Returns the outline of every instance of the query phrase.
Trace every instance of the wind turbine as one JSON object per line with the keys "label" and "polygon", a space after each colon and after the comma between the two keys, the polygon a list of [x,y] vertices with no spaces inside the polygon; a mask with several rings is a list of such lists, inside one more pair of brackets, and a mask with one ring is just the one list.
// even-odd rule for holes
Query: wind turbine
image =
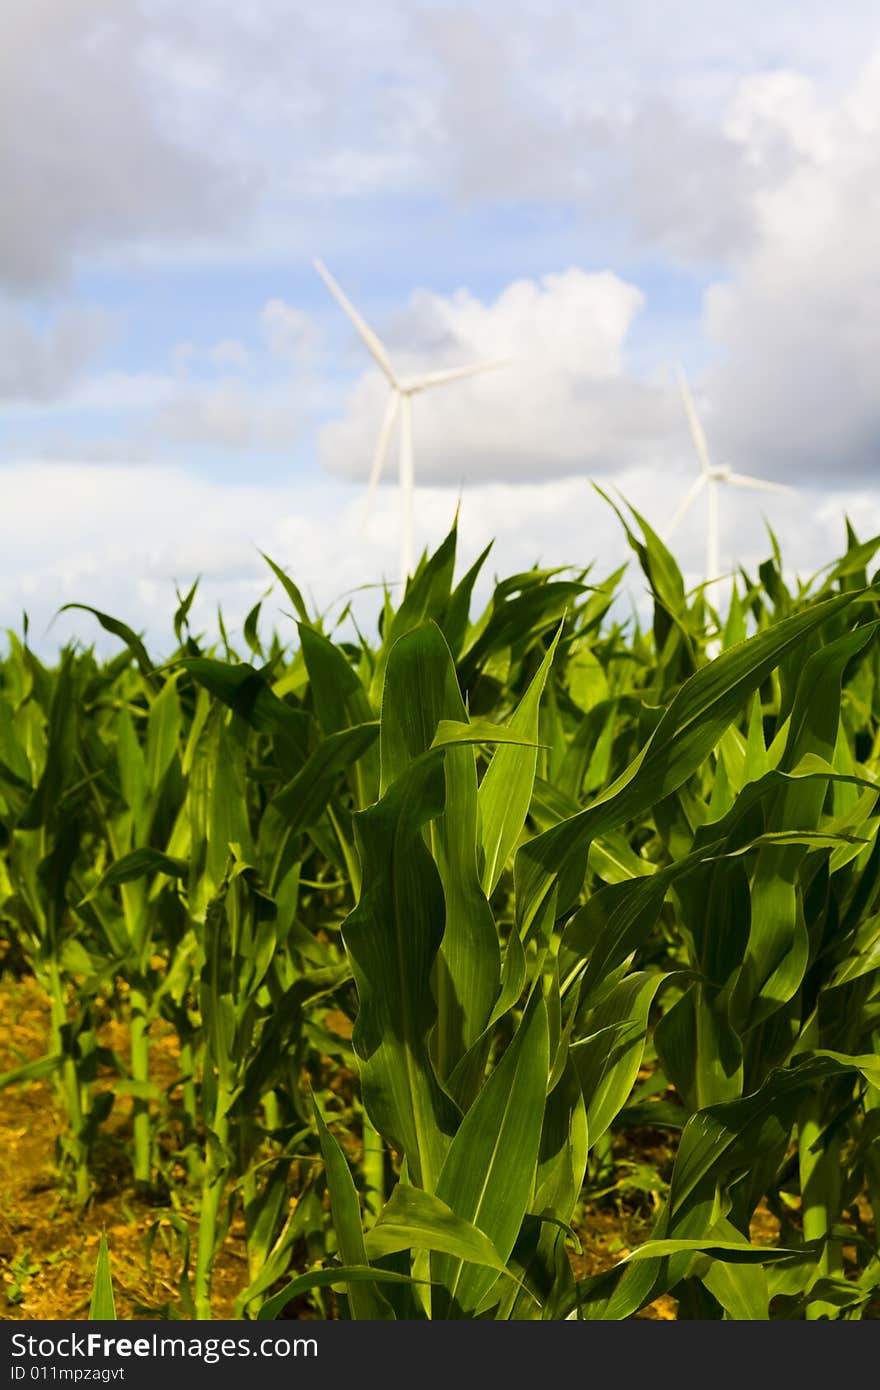
{"label": "wind turbine", "polygon": [[387,379],[390,387],[390,393],[372,461],[365,508],[366,522],[382,472],[396,418],[400,414],[399,477],[401,517],[400,563],[403,584],[414,568],[414,504],[415,480],[412,415],[412,397],[417,394],[505,364],[506,359],[482,362],[406,378],[397,375],[379,338],[359,314],[321,261],[314,260],[314,267],[355,328],[358,334]]}
{"label": "wind turbine", "polygon": [[788,493],[794,491],[790,487],[736,472],[725,466],[712,465],[706,439],[684,371],[678,366],[677,376],[694,445],[701,467],[699,475],[682,499],[667,528],[667,537],[671,534],[704,488],[708,489],[707,547],[706,556],[706,582],[711,583],[721,578],[720,538],[720,489],[722,485],[767,492]]}

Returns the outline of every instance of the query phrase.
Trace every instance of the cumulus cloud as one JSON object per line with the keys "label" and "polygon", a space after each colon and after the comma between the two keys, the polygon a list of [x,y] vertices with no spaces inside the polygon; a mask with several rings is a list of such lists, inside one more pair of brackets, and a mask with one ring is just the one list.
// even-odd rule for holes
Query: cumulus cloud
{"label": "cumulus cloud", "polygon": [[877,350],[880,297],[877,255],[880,238],[880,52],[864,66],[857,80],[833,100],[803,76],[792,72],[769,73],[742,83],[728,122],[745,138],[756,162],[779,162],[782,149],[789,172],[764,191],[756,205],[754,246],[729,279],[710,288],[705,300],[705,327],[718,350],[718,362],[706,378],[705,389],[719,450],[732,461],[779,478],[828,480],[829,475],[876,478],[880,446],[880,361]]}
{"label": "cumulus cloud", "polygon": [[123,462],[127,465],[150,463],[155,455],[144,440],[136,440],[130,436],[98,435],[83,437],[55,430],[29,450],[29,457],[35,460],[57,462],[62,459],[65,464],[111,464],[117,467]]}
{"label": "cumulus cloud", "polygon": [[250,355],[245,345],[237,339],[224,338],[216,343],[209,351],[209,358],[212,364],[220,368],[234,369],[245,371],[250,364]]}
{"label": "cumulus cloud", "polygon": [[[87,310],[0,316],[0,394],[22,419],[58,409],[105,414],[92,451],[111,462],[116,444],[144,458],[144,440],[249,452],[288,446],[321,414],[320,461],[336,477],[365,478],[385,402],[385,384],[365,367],[337,412],[332,397],[339,384],[314,317],[266,287],[266,246],[275,268],[344,246],[366,273],[408,240],[407,256],[383,270],[386,286],[424,282],[432,255],[445,282],[491,276],[495,294],[417,292],[401,314],[378,322],[400,371],[421,371],[504,354],[515,360],[503,370],[418,397],[414,413],[419,479],[442,484],[537,480],[685,467],[691,448],[675,391],[648,368],[685,338],[696,364],[712,349],[711,368],[694,382],[715,456],[745,471],[820,481],[874,477],[880,429],[876,328],[880,307],[875,247],[880,243],[880,61],[853,67],[877,43],[876,4],[847,0],[843,15],[814,0],[758,6],[672,0],[659,24],[652,0],[625,0],[613,13],[572,3],[421,7],[383,0],[361,13],[342,0],[314,9],[297,0],[268,0],[256,10],[215,0],[190,8],[159,0],[118,7],[109,0],[10,0],[0,11],[6,77],[0,97],[0,186],[6,193],[0,237],[0,288],[28,292],[120,246],[116,286],[123,301],[131,246],[159,240],[177,257],[193,235],[201,252],[226,244],[226,273],[260,274],[252,325],[174,321],[167,337],[185,337],[170,368],[131,353],[124,369],[93,370],[103,328]],[[534,270],[578,260],[582,268],[498,287],[519,254]],[[705,297],[702,340],[687,319],[709,267],[714,282]],[[229,236],[257,199],[255,240]],[[433,243],[413,248],[412,226],[426,227],[437,212]],[[639,335],[651,321],[650,354]],[[671,259],[688,272],[668,279]]]}
{"label": "cumulus cloud", "polygon": [[522,3],[415,7],[402,0],[377,0],[361,13],[346,0],[329,0],[318,10],[298,0],[266,0],[256,9],[210,0],[191,8],[163,0],[139,0],[121,7],[108,0],[7,0],[0,15],[5,74],[0,101],[0,186],[7,196],[0,236],[0,283],[17,290],[44,284],[104,250],[160,242],[180,257],[196,237],[197,253],[245,257],[258,247],[289,259],[316,245],[376,244],[388,221],[376,198],[444,195],[485,204],[563,205],[580,209],[589,228],[611,218],[641,245],[691,261],[714,260],[750,246],[752,200],[772,176],[754,162],[740,132],[720,119],[738,80],[779,65],[779,54],[832,87],[876,36],[876,10],[870,0],[852,0],[833,11],[816,0],[782,0],[771,11],[751,0],[738,6],[675,0],[658,25],[653,0],[630,0],[609,12],[564,0],[550,9]]}
{"label": "cumulus cloud", "polygon": [[[279,299],[273,299],[252,320],[252,334],[243,338],[224,338],[202,346],[187,339],[172,345],[165,370],[89,370],[92,358],[107,336],[104,315],[71,309],[62,311],[41,334],[20,317],[0,312],[0,401],[5,397],[15,418],[29,423],[29,440],[21,451],[34,458],[107,461],[124,457],[131,461],[144,461],[162,445],[213,447],[228,453],[286,450],[299,441],[311,416],[323,406],[328,389],[307,373],[320,343],[320,329],[308,315]],[[39,431],[39,420],[55,421],[64,418],[49,431]],[[89,418],[77,429],[78,418],[104,416],[100,424]]]}
{"label": "cumulus cloud", "polygon": [[[650,457],[662,459],[675,435],[675,403],[670,391],[636,380],[626,372],[626,338],[645,300],[640,290],[610,272],[590,273],[572,267],[564,272],[512,283],[490,304],[463,290],[447,298],[421,290],[387,333],[387,346],[396,370],[404,376],[471,362],[508,358],[499,369],[418,395],[413,402],[418,478],[455,485],[462,479],[500,478],[527,481],[549,476],[623,468]],[[325,426],[320,437],[321,457],[329,471],[354,477],[367,475],[387,393],[384,379],[370,369],[355,382],[341,419]]]}
{"label": "cumulus cloud", "polygon": [[276,357],[295,366],[304,366],[312,363],[320,344],[321,338],[319,327],[310,315],[276,297],[266,302],[261,312],[261,326],[264,339],[270,350]]}
{"label": "cumulus cloud", "polygon": [[[176,344],[172,354],[176,385],[159,402],[150,426],[154,436],[181,445],[213,446],[228,452],[287,449],[298,441],[315,401],[302,374],[314,364],[321,340],[320,331],[312,316],[278,298],[266,301],[254,324],[253,340],[223,339],[204,351],[189,341]],[[291,368],[300,379],[291,381]]]}
{"label": "cumulus cloud", "polygon": [[23,402],[48,402],[60,396],[83,375],[105,343],[108,335],[108,321],[99,311],[72,307],[62,309],[43,331],[38,330],[21,315],[0,307],[0,400]]}
{"label": "cumulus cloud", "polygon": [[236,378],[226,378],[213,382],[180,387],[159,409],[151,425],[155,434],[179,445],[211,446],[232,452],[242,452],[260,448],[282,448],[295,442],[300,432],[301,424],[299,414],[282,393],[250,388]]}
{"label": "cumulus cloud", "polygon": [[644,98],[630,117],[607,134],[608,171],[603,181],[606,217],[610,212],[630,227],[634,240],[683,264],[715,263],[742,252],[752,244],[754,229],[752,211],[754,197],[771,171],[751,163],[746,146],[731,133],[688,115],[675,100],[662,94]]}
{"label": "cumulus cloud", "polygon": [[[0,627],[19,627],[22,609],[29,612],[33,642],[47,652],[72,635],[111,651],[116,644],[81,612],[54,617],[62,603],[81,602],[107,610],[148,634],[151,649],[160,656],[173,645],[171,626],[175,589],[202,575],[193,624],[215,634],[218,602],[230,629],[235,629],[272,580],[257,551],[263,550],[291,573],[315,607],[338,614],[344,594],[371,582],[397,581],[398,498],[390,488],[380,493],[368,533],[363,532],[360,491],[335,481],[298,478],[286,485],[233,485],[153,463],[140,468],[41,464],[8,466],[2,480],[8,541],[0,554]],[[599,575],[630,557],[616,520],[584,479],[568,478],[541,484],[482,483],[465,489],[461,505],[459,563],[464,568],[491,539],[497,539],[477,599],[485,602],[494,576],[517,572],[537,562],[583,567],[594,561]],[[860,512],[866,529],[880,530],[880,506],[875,495],[839,493],[769,500],[768,511],[790,567],[807,573],[827,562],[830,547],[843,542],[842,508]],[[725,567],[739,561],[753,568],[769,551],[760,515],[745,494],[735,494],[725,503],[722,548]],[[635,467],[619,475],[619,489],[660,527],[691,476],[683,470],[671,477]],[[417,500],[417,545],[435,546],[450,525],[456,501],[446,488],[419,488]],[[703,576],[704,518],[696,507],[675,542],[690,584]],[[294,640],[286,599],[278,595],[266,605],[266,620]],[[378,610],[378,594],[368,591],[355,598],[356,613],[370,627]],[[640,603],[645,583],[633,567],[629,589],[633,602]]]}
{"label": "cumulus cloud", "polygon": [[597,225],[616,228],[630,247],[670,256],[684,266],[716,265],[749,250],[753,243],[755,202],[777,179],[792,153],[778,143],[773,158],[756,160],[749,131],[723,117],[741,82],[780,66],[780,53],[809,71],[824,89],[834,90],[877,37],[876,14],[860,0],[832,13],[814,0],[776,5],[771,14],[753,2],[731,7],[714,0],[696,9],[691,0],[677,0],[665,7],[662,25],[650,0],[627,0],[610,15],[596,7],[559,4],[549,12],[523,4],[465,9],[459,6],[414,10],[410,20],[417,52],[423,60],[414,77],[422,92],[422,145],[427,165],[460,195],[475,201],[550,203],[580,209],[588,234]]}

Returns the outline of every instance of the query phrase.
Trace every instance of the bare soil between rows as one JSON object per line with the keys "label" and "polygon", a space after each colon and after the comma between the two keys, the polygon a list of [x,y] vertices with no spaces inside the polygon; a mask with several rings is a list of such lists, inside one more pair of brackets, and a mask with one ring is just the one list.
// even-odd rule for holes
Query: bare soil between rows
{"label": "bare soil between rows", "polygon": [[[130,1136],[130,1101],[119,1096],[96,1155],[96,1189],[84,1210],[79,1210],[58,1183],[56,1139],[65,1122],[50,1079],[0,1089],[0,1320],[79,1320],[87,1318],[97,1249],[102,1232],[107,1233],[119,1318],[184,1318],[178,1286],[181,1270],[180,1245],[171,1221],[186,1222],[194,1239],[198,1221],[185,1180],[159,1204],[144,1199],[134,1188],[126,1149]],[[644,1193],[624,1198],[617,1192],[585,1207],[578,1228],[583,1253],[571,1256],[578,1277],[608,1269],[649,1235],[657,1198]],[[42,990],[33,979],[18,979],[0,978],[0,1073],[44,1055],[49,1011]],[[641,1130],[614,1139],[611,1180],[636,1168],[669,1178],[674,1155],[667,1132]],[[240,1222],[232,1226],[214,1265],[213,1298],[215,1317],[232,1318],[235,1299],[249,1281],[244,1233]],[[151,1036],[151,1057],[156,1079],[169,1085],[177,1073],[174,1035],[159,1028]],[[758,1211],[751,1239],[771,1246],[778,1239],[778,1225],[770,1213]],[[637,1316],[657,1320],[675,1320],[676,1300],[664,1296]],[[123,1052],[125,1037],[120,1025],[107,1023],[107,1043]],[[292,1316],[315,1317],[305,1303]],[[151,1259],[146,1248],[152,1231]]]}

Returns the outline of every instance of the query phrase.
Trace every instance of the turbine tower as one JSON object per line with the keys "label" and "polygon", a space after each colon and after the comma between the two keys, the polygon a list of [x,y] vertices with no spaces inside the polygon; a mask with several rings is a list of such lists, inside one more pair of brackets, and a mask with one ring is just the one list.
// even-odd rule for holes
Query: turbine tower
{"label": "turbine tower", "polygon": [[379,338],[353,306],[321,261],[314,260],[314,267],[355,328],[358,334],[387,379],[390,393],[372,461],[365,510],[366,521],[382,472],[396,418],[400,414],[399,460],[399,476],[401,519],[400,562],[402,584],[412,572],[415,558],[414,521],[415,470],[412,419],[412,397],[419,393],[505,364],[503,360],[493,360],[406,378],[397,375]]}
{"label": "turbine tower", "polygon": [[706,583],[712,583],[721,577],[720,537],[720,489],[722,485],[767,492],[791,493],[790,487],[736,472],[727,467],[712,464],[705,435],[683,370],[678,366],[677,376],[694,446],[700,463],[700,473],[679,504],[667,528],[667,537],[671,534],[704,488],[708,490],[707,548],[706,553]]}

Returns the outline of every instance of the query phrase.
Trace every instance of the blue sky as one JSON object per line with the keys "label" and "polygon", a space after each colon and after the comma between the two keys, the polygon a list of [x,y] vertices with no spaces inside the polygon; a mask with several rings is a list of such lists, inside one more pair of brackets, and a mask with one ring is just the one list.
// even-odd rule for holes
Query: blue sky
{"label": "blue sky", "polygon": [[[286,565],[322,606],[356,585],[396,575],[398,522],[394,455],[368,532],[362,526],[363,489],[385,397],[382,380],[310,263],[320,255],[407,371],[504,354],[511,368],[417,399],[415,415],[419,543],[437,542],[462,491],[462,559],[494,535],[496,568],[623,559],[622,539],[588,483],[613,484],[662,527],[697,468],[671,366],[685,363],[716,460],[796,487],[790,498],[726,498],[724,566],[760,559],[769,518],[793,567],[803,572],[830,560],[848,512],[863,535],[880,529],[877,453],[880,436],[880,24],[874,3],[674,4],[402,3],[305,5],[267,0],[252,14],[226,0],[135,0],[5,0],[0,30],[9,75],[0,92],[0,469],[0,623],[17,627],[24,607],[40,640],[50,644],[82,628],[82,619],[49,620],[65,601],[108,608],[166,645],[175,585],[202,576],[197,617],[208,628],[219,601],[233,627],[267,585],[259,548]],[[689,579],[702,577],[705,519],[696,507],[675,538]]]}

